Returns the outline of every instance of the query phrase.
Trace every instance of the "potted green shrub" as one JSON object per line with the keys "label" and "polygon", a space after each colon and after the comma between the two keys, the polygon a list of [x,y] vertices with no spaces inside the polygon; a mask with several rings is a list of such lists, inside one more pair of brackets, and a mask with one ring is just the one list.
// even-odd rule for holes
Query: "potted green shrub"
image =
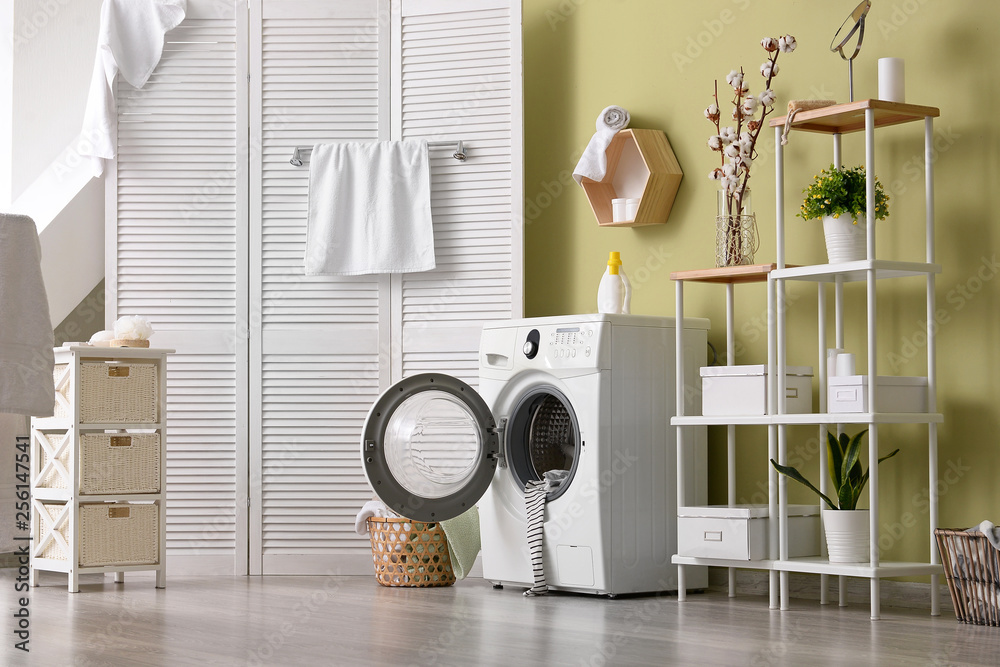
{"label": "potted green shrub", "polygon": [[[798,216],[806,220],[823,220],[829,263],[834,263],[861,260],[867,257],[867,221],[866,174],[864,166],[837,169],[832,163],[829,170],[822,170],[808,187],[804,189],[805,197]],[[874,210],[876,220],[884,220],[888,215],[888,198],[881,184],[876,177]]]}
{"label": "potted green shrub", "polygon": [[[838,438],[828,431],[828,467],[837,499],[836,503],[811,483],[795,468],[778,464],[773,458],[770,462],[778,472],[804,485],[819,495],[828,506],[822,510],[830,563],[868,562],[869,558],[869,510],[858,510],[856,506],[869,477],[869,471],[862,472],[860,457],[861,440],[867,431],[866,429],[851,437],[843,433]],[[899,448],[879,459],[879,463],[894,456],[899,452]]]}

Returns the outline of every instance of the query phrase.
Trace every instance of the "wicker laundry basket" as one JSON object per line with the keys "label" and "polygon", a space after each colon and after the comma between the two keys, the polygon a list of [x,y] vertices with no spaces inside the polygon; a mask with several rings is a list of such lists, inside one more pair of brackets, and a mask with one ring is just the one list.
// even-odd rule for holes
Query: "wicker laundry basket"
{"label": "wicker laundry basket", "polygon": [[950,529],[936,529],[935,536],[957,618],[961,622],[1000,627],[1000,552],[992,546],[983,534]]}
{"label": "wicker laundry basket", "polygon": [[423,523],[404,518],[372,518],[367,519],[376,578],[381,585],[392,587],[432,587],[453,585],[456,580],[444,532],[439,523]]}

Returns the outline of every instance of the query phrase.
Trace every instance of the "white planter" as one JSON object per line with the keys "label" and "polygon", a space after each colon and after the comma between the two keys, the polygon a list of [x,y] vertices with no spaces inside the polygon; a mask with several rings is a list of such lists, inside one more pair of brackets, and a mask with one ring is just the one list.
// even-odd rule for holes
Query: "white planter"
{"label": "white planter", "polygon": [[870,541],[869,537],[870,515],[869,510],[834,510],[823,508],[822,514],[829,558],[830,563],[857,563],[870,561]]}
{"label": "white planter", "polygon": [[856,225],[854,219],[842,214],[839,218],[824,216],[823,221],[829,264],[854,261],[866,259],[867,255],[867,242],[866,217],[862,215],[858,217]]}

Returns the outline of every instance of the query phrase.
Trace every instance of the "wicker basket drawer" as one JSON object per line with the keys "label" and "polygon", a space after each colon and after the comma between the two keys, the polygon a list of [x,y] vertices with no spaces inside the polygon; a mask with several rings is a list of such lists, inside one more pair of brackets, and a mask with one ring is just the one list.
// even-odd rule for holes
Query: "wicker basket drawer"
{"label": "wicker basket drawer", "polygon": [[104,503],[80,504],[80,541],[79,566],[86,567],[125,565],[157,564],[159,560],[159,508],[156,504]]}
{"label": "wicker basket drawer", "polygon": [[160,489],[160,433],[125,434],[85,433],[80,436],[80,494],[107,494],[158,493]]}
{"label": "wicker basket drawer", "polygon": [[[157,365],[152,363],[84,362],[80,364],[80,395],[79,418],[81,423],[157,423],[158,387]],[[71,405],[73,398],[72,382],[67,382],[57,389],[66,400],[66,405]],[[68,418],[73,416],[58,399],[55,404],[55,417]],[[61,376],[65,366],[56,366],[54,374],[57,379]]]}
{"label": "wicker basket drawer", "polygon": [[[86,503],[79,506],[79,528],[76,532],[79,540],[79,567],[90,567],[159,564],[159,507],[150,503]],[[43,504],[44,513],[39,513],[40,527],[36,539],[44,540],[58,521],[59,525],[55,531],[62,537],[50,540],[40,557],[69,562],[74,537],[71,516],[59,521],[67,505],[55,504]]]}

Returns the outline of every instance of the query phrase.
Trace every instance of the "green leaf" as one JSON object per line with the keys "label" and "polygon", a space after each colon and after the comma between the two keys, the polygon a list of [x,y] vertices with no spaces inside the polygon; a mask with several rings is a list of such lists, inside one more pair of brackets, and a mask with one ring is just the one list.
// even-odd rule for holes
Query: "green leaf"
{"label": "green leaf", "polygon": [[804,485],[816,493],[828,504],[831,509],[837,509],[836,505],[824,494],[811,483],[794,468],[789,466],[784,466],[779,464],[772,458],[770,461],[773,467],[780,473]]}
{"label": "green leaf", "polygon": [[848,482],[838,490],[838,497],[840,509],[845,510],[851,510],[856,509],[856,505],[859,492],[850,482]]}
{"label": "green leaf", "polygon": [[866,428],[848,440],[847,434],[841,434],[841,444],[846,450],[845,459],[843,464],[842,479],[846,481],[848,480],[856,487],[859,483],[862,475],[862,467],[859,460],[860,456],[860,443],[863,436],[868,432]]}
{"label": "green leaf", "polygon": [[828,439],[828,446],[827,450],[828,460],[828,469],[835,489],[841,487],[841,471],[843,459],[843,451],[836,437],[831,433],[827,431]]}

